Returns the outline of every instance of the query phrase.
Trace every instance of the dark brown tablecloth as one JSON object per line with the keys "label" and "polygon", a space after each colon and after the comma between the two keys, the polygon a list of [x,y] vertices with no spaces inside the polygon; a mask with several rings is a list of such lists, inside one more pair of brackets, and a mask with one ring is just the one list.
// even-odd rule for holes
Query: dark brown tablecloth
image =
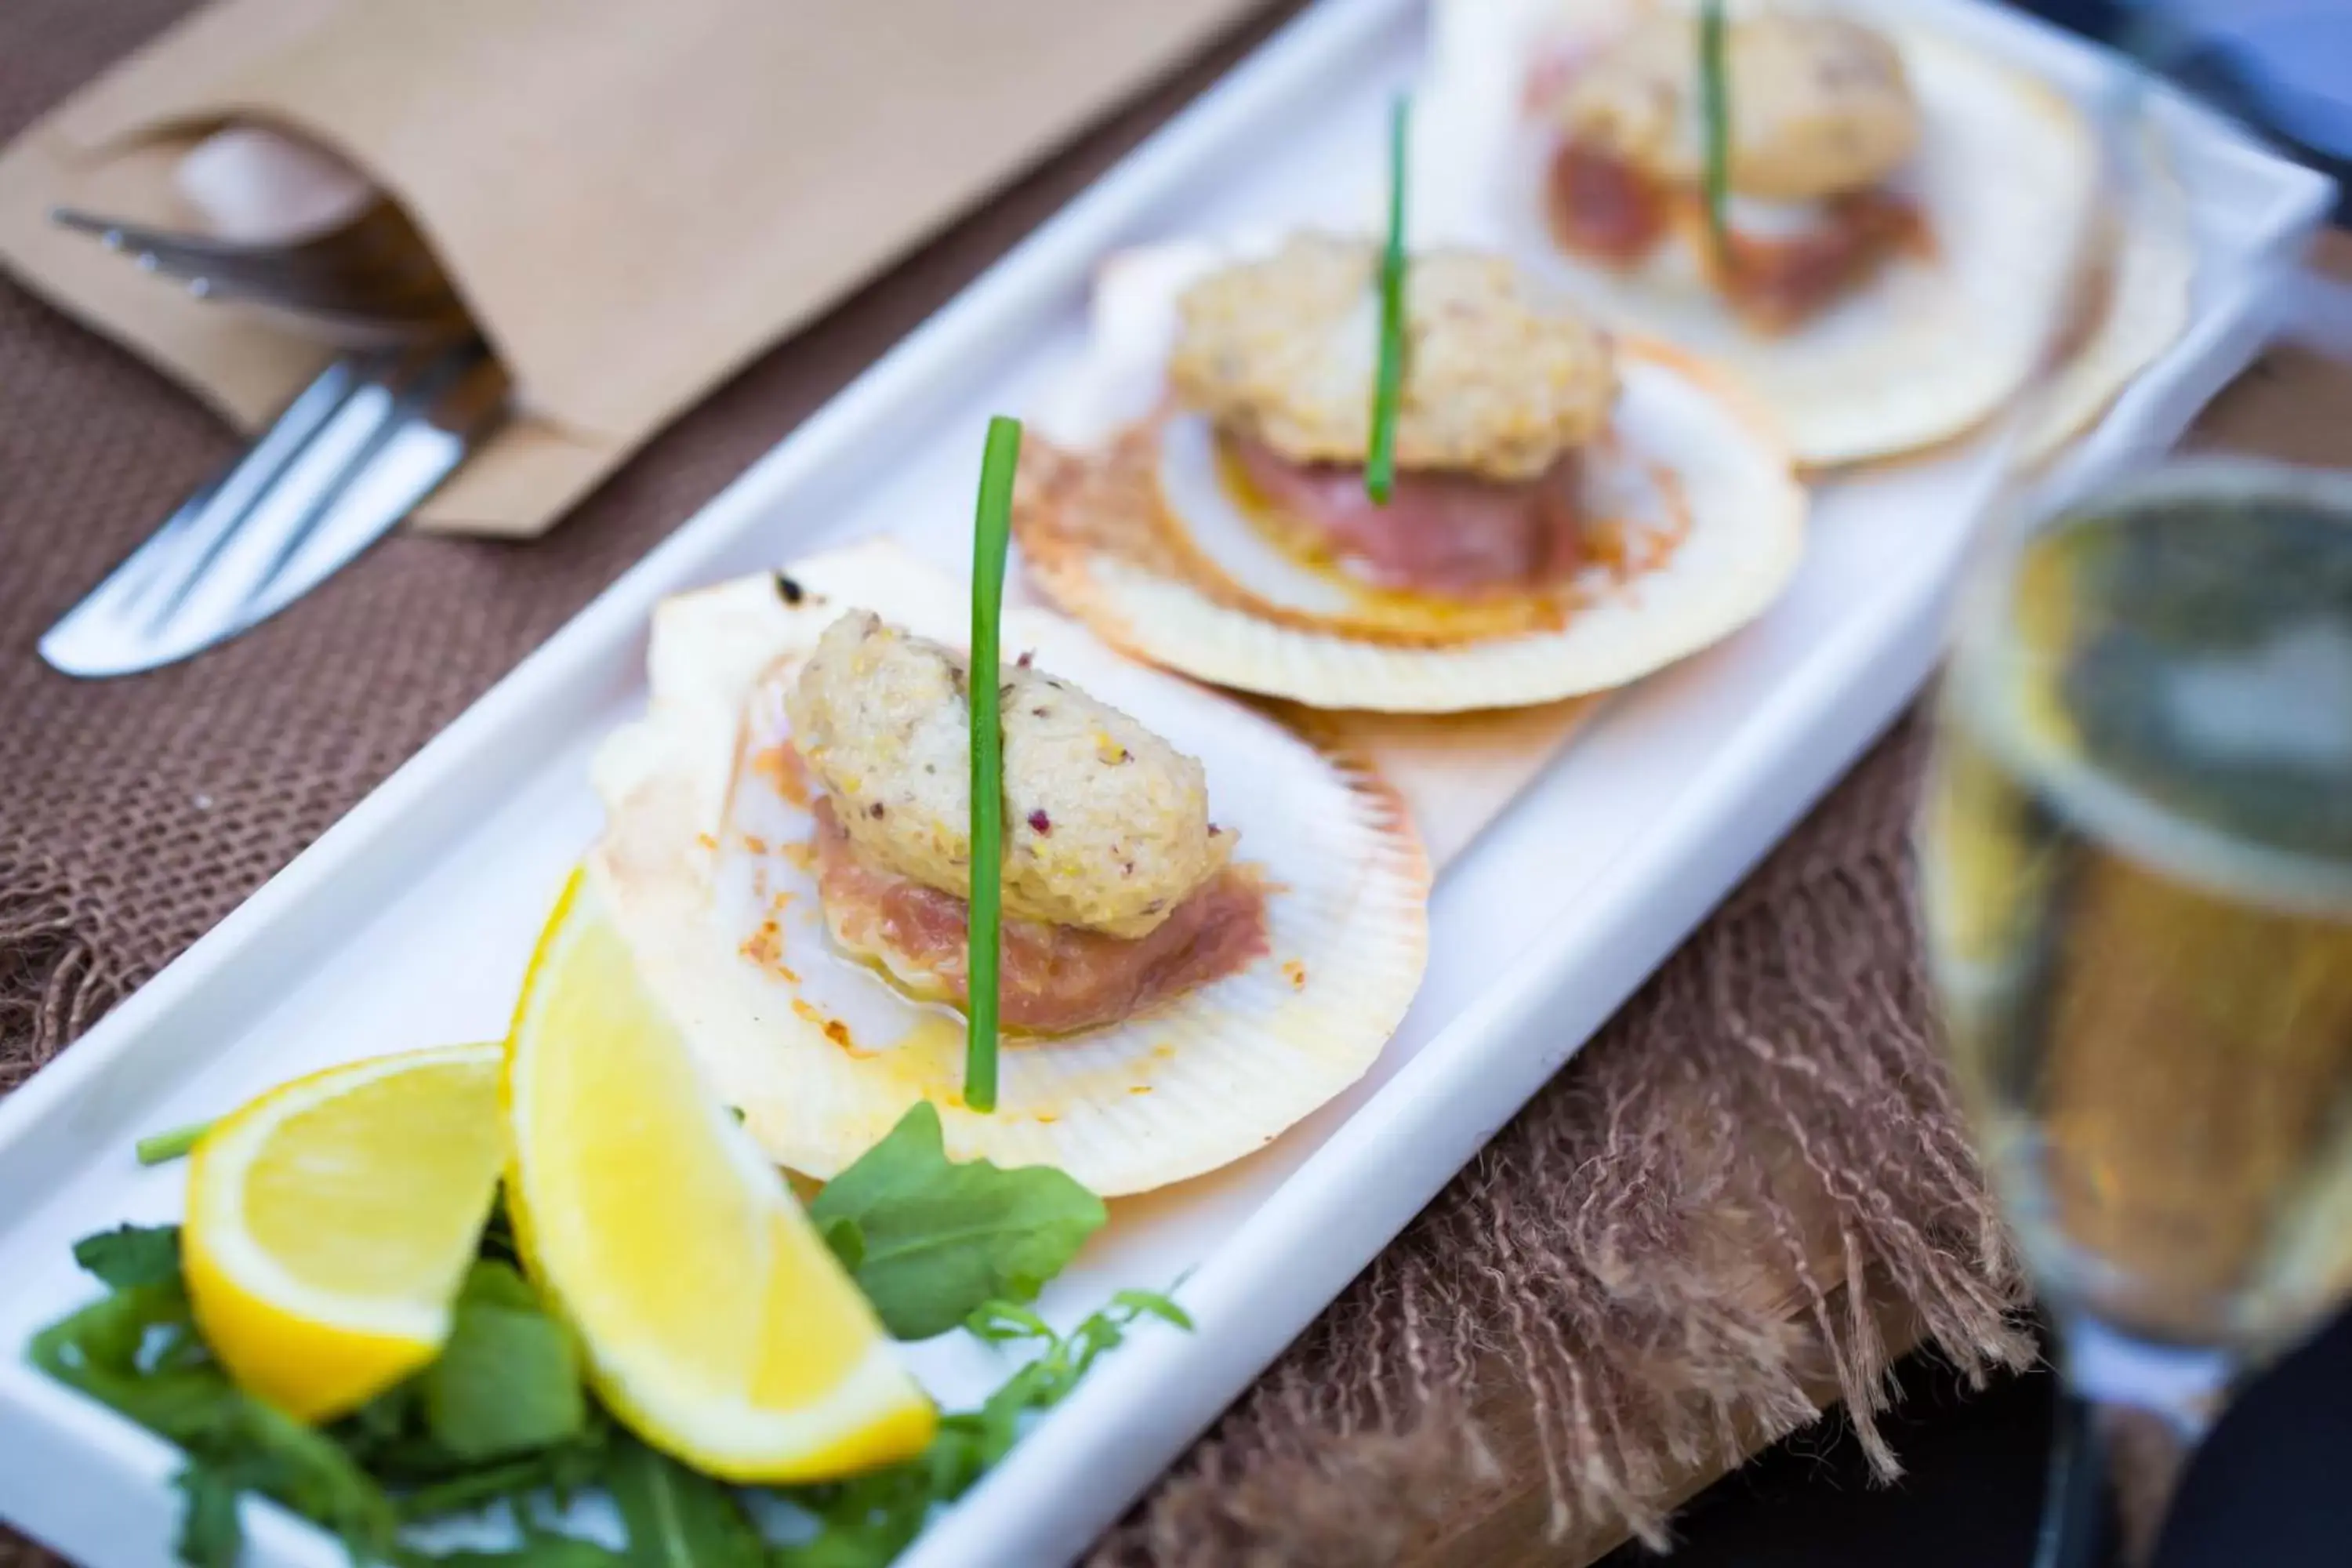
{"label": "dark brown tablecloth", "polygon": [[[1654,1534],[1669,1505],[1752,1446],[1813,1419],[1821,1400],[1843,1395],[1874,1456],[1891,1465],[1871,1423],[1890,1352],[1923,1333],[1970,1370],[2016,1362],[2011,1266],[1929,1048],[1902,847],[1918,737],[1907,728],[1881,750],[1266,1374],[1097,1551],[1102,1563],[1500,1562],[1549,1531],[1541,1561],[1580,1561],[1631,1531]],[[1260,27],[1090,136],[731,383],[642,454],[547,540],[522,546],[397,536],[285,616],[189,665],[128,681],[79,685],[39,664],[34,640],[233,447],[229,435],[146,368],[0,281],[0,1090],[22,1079],[238,902],[719,487],[1260,36]],[[179,0],[14,0],[0,11],[0,136],[169,19]]]}

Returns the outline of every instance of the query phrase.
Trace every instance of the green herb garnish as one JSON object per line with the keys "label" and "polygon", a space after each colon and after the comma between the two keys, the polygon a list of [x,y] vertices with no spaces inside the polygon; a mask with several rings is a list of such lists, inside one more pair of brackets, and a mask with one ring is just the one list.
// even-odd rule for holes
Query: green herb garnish
{"label": "green herb garnish", "polygon": [[968,927],[968,1031],[963,1101],[973,1110],[992,1112],[996,1103],[1003,813],[999,671],[999,633],[1009,535],[1011,502],[1022,434],[1019,421],[1000,416],[992,417],[987,435],[975,517],[971,595],[970,709],[971,725],[970,840],[971,855]]}
{"label": "green herb garnish", "polygon": [[1387,505],[1393,489],[1395,432],[1405,358],[1404,295],[1407,263],[1405,235],[1409,99],[1400,94],[1392,107],[1391,119],[1388,230],[1380,269],[1379,344],[1371,413],[1370,437],[1365,477],[1366,493],[1376,504]]}
{"label": "green herb garnish", "polygon": [[194,1568],[235,1568],[241,1550],[237,1501],[247,1491],[273,1498],[337,1535],[355,1560],[386,1558],[393,1550],[397,1516],[383,1490],[332,1436],[302,1425],[234,1386],[198,1334],[185,1290],[175,1276],[121,1289],[41,1331],[31,1342],[28,1359],[47,1374],[104,1403],[182,1448],[186,1459],[173,1480],[184,1500],[177,1552]]}
{"label": "green herb garnish", "polygon": [[72,1248],[76,1263],[114,1289],[121,1290],[142,1285],[177,1282],[180,1277],[179,1226],[138,1226],[128,1224],[81,1238]]}
{"label": "green herb garnish", "polygon": [[918,1341],[950,1331],[990,1300],[1031,1300],[1108,1219],[1103,1201],[1066,1173],[1048,1165],[1003,1169],[982,1159],[959,1163],[946,1158],[939,1113],[928,1101],[918,1101],[888,1135],[828,1184],[810,1205],[809,1214],[895,1338]]}
{"label": "green herb garnish", "polygon": [[626,1529],[632,1568],[762,1568],[766,1546],[728,1484],[696,1470],[625,1434],[617,1439],[605,1479]]}
{"label": "green herb garnish", "polygon": [[588,1426],[580,1350],[572,1331],[543,1310],[533,1289],[510,1264],[483,1258],[472,1266],[457,1302],[451,1336],[418,1381],[428,1431],[439,1447],[458,1460],[483,1460],[525,1454],[580,1436]]}
{"label": "green herb garnish", "polygon": [[[1147,1316],[1190,1329],[1183,1310],[1160,1295],[1124,1290],[1064,1336],[1017,1300],[984,1299],[965,1314],[964,1327],[988,1345],[1032,1352],[978,1408],[943,1415],[932,1444],[911,1460],[845,1481],[803,1487],[738,1489],[649,1448],[618,1426],[583,1384],[577,1350],[521,1276],[497,1256],[476,1263],[460,1295],[452,1339],[431,1367],[348,1416],[318,1429],[296,1422],[234,1385],[200,1335],[177,1271],[178,1227],[121,1227],[78,1243],[76,1258],[115,1289],[35,1336],[29,1352],[34,1364],[182,1447],[185,1461],[174,1482],[184,1499],[178,1553],[194,1568],[236,1568],[243,1549],[239,1508],[247,1495],[269,1498],[339,1537],[354,1563],[380,1562],[409,1568],[883,1568],[914,1540],[937,1509],[958,1500],[1011,1449],[1034,1418],[1068,1395],[1096,1360]],[[916,1187],[1005,1184],[1057,1173],[950,1164],[910,1183],[938,1141],[936,1116],[908,1119],[881,1147],[892,1149],[844,1199],[881,1238],[910,1231]],[[502,1509],[517,1531],[509,1546],[430,1555],[399,1541],[401,1528],[472,1514]],[[576,1493],[594,1486],[609,1491],[628,1532],[625,1552],[562,1531],[557,1515]],[[938,1249],[958,1216],[1003,1237],[1008,1214],[943,1197],[929,1247]],[[758,1523],[774,1510],[797,1517],[791,1544],[770,1543]],[[1070,1224],[1051,1206],[1031,1210],[1042,1225]],[[956,1269],[943,1291],[968,1292],[968,1275]]]}
{"label": "green herb garnish", "polygon": [[188,1154],[196,1143],[210,1129],[213,1123],[206,1121],[191,1124],[139,1140],[135,1146],[136,1157],[142,1165],[152,1165],[168,1163]]}
{"label": "green herb garnish", "polygon": [[1704,192],[1708,227],[1717,262],[1727,266],[1729,256],[1727,209],[1730,154],[1730,117],[1727,26],[1723,0],[1701,0],[1698,34],[1700,100],[1704,144]]}
{"label": "green herb garnish", "polygon": [[793,1493],[793,1500],[815,1512],[823,1525],[814,1541],[782,1549],[769,1559],[772,1568],[883,1568],[917,1537],[933,1508],[961,1497],[1010,1451],[1032,1419],[1066,1398],[1099,1354],[1118,1345],[1137,1321],[1150,1316],[1189,1330],[1192,1321],[1175,1303],[1153,1293],[1125,1290],[1064,1336],[1019,1304],[992,1301],[971,1314],[965,1327],[994,1346],[1034,1346],[1036,1352],[976,1409],[945,1415],[927,1452],[904,1464],[844,1483]]}

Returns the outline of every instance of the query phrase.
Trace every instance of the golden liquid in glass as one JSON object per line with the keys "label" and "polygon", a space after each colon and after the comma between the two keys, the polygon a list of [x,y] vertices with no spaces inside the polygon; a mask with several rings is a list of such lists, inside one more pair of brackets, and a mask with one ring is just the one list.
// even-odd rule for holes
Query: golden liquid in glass
{"label": "golden liquid in glass", "polygon": [[1924,902],[1955,1066],[2023,1244],[2049,1293],[2131,1333],[2179,1343],[2267,1345],[2295,1335],[2352,1288],[2352,490],[2296,470],[2231,463],[2193,466],[2048,527],[2027,546],[2004,603],[1964,640],[1947,687],[1942,740],[1922,822]]}

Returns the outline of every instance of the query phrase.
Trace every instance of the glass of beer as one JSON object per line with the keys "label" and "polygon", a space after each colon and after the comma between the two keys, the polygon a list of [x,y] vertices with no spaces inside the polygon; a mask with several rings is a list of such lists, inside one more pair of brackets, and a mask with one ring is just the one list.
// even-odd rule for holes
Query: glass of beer
{"label": "glass of beer", "polygon": [[[2158,1472],[2179,1468],[2241,1376],[2314,1329],[2352,1293],[2352,474],[2279,457],[2268,422],[2237,421],[2240,437],[2197,430],[2157,448],[2049,457],[2029,402],[2011,432],[2010,479],[1960,612],[1920,819],[1921,895],[1949,1055],[1986,1163],[2055,1334],[2067,1392],[2040,1560],[2048,1568],[2086,1568],[2107,1549],[2102,1436],[2128,1429]],[[2106,105],[2105,207],[2084,217],[2080,277],[2095,289],[2104,251],[2159,191],[2141,93]],[[2050,301],[2054,384],[2078,301]],[[2352,465],[2352,425],[2326,458]]]}

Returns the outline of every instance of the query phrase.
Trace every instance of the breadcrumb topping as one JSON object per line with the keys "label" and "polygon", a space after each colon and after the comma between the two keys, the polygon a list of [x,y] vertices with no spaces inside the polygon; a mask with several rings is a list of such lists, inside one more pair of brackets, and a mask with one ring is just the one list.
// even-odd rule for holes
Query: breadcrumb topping
{"label": "breadcrumb topping", "polygon": [[[1507,258],[1462,249],[1438,249],[1414,257],[1407,271],[1405,367],[1396,427],[1397,463],[1406,469],[1455,471],[1504,481],[1532,478],[1601,432],[1618,385],[1606,337],[1562,303],[1542,298]],[[1293,462],[1362,463],[1367,458],[1377,349],[1377,248],[1366,241],[1312,234],[1295,237],[1276,254],[1227,268],[1195,284],[1180,300],[1180,332],[1169,373],[1180,398],[1228,429],[1257,439]]]}
{"label": "breadcrumb topping", "polygon": [[[1730,185],[1739,195],[1769,201],[1820,200],[1875,185],[1910,158],[1918,142],[1921,117],[1899,54],[1886,37],[1853,20],[1835,16],[1774,11],[1729,22],[1727,41],[1731,137]],[[1682,185],[1699,181],[1704,164],[1696,18],[1685,13],[1653,13],[1601,50],[1570,78],[1557,104],[1557,121],[1568,135],[1614,153],[1655,179]]]}
{"label": "breadcrumb topping", "polygon": [[[1136,720],[1042,670],[1013,664],[1001,668],[1005,815],[1004,905],[1012,915],[1133,937],[1148,933],[1227,862],[1237,835],[1209,823],[1203,768]],[[955,649],[898,630],[863,611],[847,613],[827,628],[785,697],[794,745],[806,766],[835,801],[835,817],[851,838],[884,866],[934,888],[968,898],[971,883],[968,668]]]}

